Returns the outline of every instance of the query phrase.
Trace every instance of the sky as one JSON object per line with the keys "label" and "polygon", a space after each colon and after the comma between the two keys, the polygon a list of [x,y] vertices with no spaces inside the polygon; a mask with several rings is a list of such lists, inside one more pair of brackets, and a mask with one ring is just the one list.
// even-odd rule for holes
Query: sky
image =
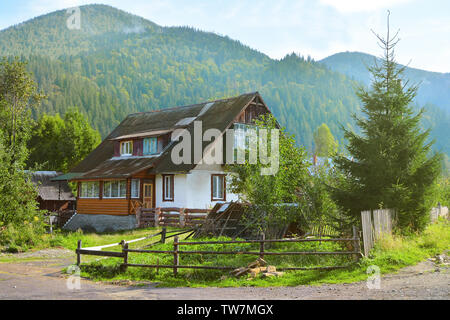
{"label": "sky", "polygon": [[371,30],[384,35],[387,29],[386,25],[387,9],[390,13],[391,33],[400,29],[399,36],[401,40],[396,49],[397,61],[415,68],[439,72],[450,72],[450,1],[446,0],[264,0],[255,1],[241,0],[126,0],[33,0],[0,0],[0,30],[37,16],[61,9],[92,3],[107,4],[148,19],[162,26],[190,26],[205,31],[209,31],[235,39],[277,60],[293,52],[319,60],[335,53],[346,51],[358,51],[373,54],[378,56],[382,53]]}

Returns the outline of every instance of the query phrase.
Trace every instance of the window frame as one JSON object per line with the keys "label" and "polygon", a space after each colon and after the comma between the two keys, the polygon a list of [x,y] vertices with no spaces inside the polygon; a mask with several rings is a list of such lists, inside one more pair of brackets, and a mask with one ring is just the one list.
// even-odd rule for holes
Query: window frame
{"label": "window frame", "polygon": [[[127,141],[122,141],[120,142],[120,146],[119,150],[120,152],[120,156],[132,156],[133,152],[133,140],[125,140]],[[126,150],[130,152],[128,153],[123,153],[123,146],[125,145],[129,145],[129,150]]]}
{"label": "window frame", "polygon": [[[174,200],[174,175],[172,174],[163,174],[162,177],[162,201],[169,202],[173,202]],[[166,194],[166,178],[168,178],[170,182],[170,188],[171,198],[168,198]]]}
{"label": "window frame", "polygon": [[[86,199],[99,199],[100,197],[100,182],[98,181],[82,181],[80,184],[80,193],[79,198]],[[90,196],[88,195],[89,193],[87,189],[86,196],[83,195],[83,185],[90,185],[88,184],[92,184],[92,187],[97,186],[97,194],[95,197],[95,191],[94,187],[91,191],[93,192],[94,196]]]}
{"label": "window frame", "polygon": [[[140,197],[140,193],[141,183],[140,179],[131,179],[130,184],[130,198],[135,199],[139,199]],[[137,191],[137,196],[133,196],[133,181],[137,182],[137,186],[135,186]]]}
{"label": "window frame", "polygon": [[[126,199],[127,195],[127,184],[126,180],[108,180],[103,182],[102,198],[107,199]],[[111,196],[112,194],[113,183],[117,183],[117,192],[118,196]],[[121,185],[124,181],[124,188],[125,192],[124,196],[121,196],[121,192],[122,190]],[[108,197],[108,193],[105,192],[105,188],[109,183],[109,195]]]}
{"label": "window frame", "polygon": [[[211,201],[226,201],[226,174],[211,174]],[[217,177],[224,179],[223,180],[223,186],[222,188],[223,194],[221,198],[214,197],[214,178]]]}

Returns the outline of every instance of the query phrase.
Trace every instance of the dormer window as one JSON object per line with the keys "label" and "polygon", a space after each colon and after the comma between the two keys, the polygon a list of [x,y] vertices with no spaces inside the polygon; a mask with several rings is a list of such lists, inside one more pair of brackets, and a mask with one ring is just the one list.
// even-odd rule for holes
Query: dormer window
{"label": "dormer window", "polygon": [[150,138],[145,138],[143,141],[143,154],[146,155],[156,154],[157,152],[157,139],[156,137],[152,137]]}
{"label": "dormer window", "polygon": [[130,139],[130,141],[124,141],[120,143],[120,155],[123,156],[131,156],[133,151],[133,143]]}

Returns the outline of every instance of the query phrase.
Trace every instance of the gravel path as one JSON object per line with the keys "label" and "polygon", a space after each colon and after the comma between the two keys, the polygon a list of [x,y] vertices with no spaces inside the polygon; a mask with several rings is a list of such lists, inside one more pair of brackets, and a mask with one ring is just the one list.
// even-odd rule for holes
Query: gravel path
{"label": "gravel path", "polygon": [[311,286],[256,288],[157,288],[153,285],[137,286],[112,285],[95,283],[87,280],[81,280],[81,288],[72,290],[67,288],[67,276],[61,274],[60,270],[64,266],[70,265],[74,260],[74,255],[71,251],[56,249],[48,249],[33,253],[22,254],[21,258],[44,258],[40,260],[29,260],[21,262],[14,262],[0,263],[0,299],[134,299],[169,300],[234,299],[252,299],[256,300],[277,299],[412,299],[430,299],[449,300],[450,276],[448,266],[438,266],[432,261],[425,261],[415,266],[405,268],[396,274],[386,275],[381,278],[380,289],[368,289],[366,282],[346,284]]}

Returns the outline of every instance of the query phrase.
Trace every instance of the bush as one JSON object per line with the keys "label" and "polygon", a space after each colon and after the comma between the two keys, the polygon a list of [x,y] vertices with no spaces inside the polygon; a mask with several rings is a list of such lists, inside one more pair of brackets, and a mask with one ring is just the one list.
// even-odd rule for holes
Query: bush
{"label": "bush", "polygon": [[38,221],[28,222],[24,221],[23,225],[18,225],[10,224],[5,227],[0,233],[0,245],[4,246],[10,252],[14,252],[25,251],[39,244],[43,241],[42,235],[44,231],[43,225]]}

